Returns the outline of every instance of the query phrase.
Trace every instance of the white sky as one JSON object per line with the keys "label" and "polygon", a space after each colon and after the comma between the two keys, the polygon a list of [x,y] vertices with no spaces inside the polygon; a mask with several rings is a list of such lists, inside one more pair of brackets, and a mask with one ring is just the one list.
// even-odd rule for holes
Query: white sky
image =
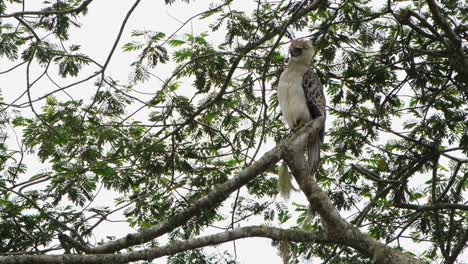
{"label": "white sky", "polygon": [[[143,0],[129,20],[119,46],[114,54],[106,73],[113,78],[127,83],[131,68],[129,64],[135,60],[136,53],[121,53],[121,46],[129,41],[131,31],[136,30],[148,30],[161,31],[169,35],[180,26],[180,21],[184,21],[195,14],[206,10],[210,1],[194,1],[189,4],[183,3],[179,0],[171,6],[167,6],[161,1],[155,1]],[[82,27],[71,31],[69,44],[79,44],[83,53],[103,64],[114,42],[125,14],[134,2],[119,0],[96,0],[89,7],[89,14],[79,19]],[[238,261],[245,264],[262,263],[281,263],[281,259],[277,255],[276,249],[272,248],[270,239],[251,238],[236,241]],[[6,102],[12,102],[25,88],[25,66],[13,72],[5,75],[0,75],[0,89]],[[108,236],[120,237],[135,230],[130,229],[126,223],[111,223],[98,229],[96,235],[97,241]],[[198,34],[205,31],[211,31],[208,27],[209,21],[202,21],[195,19],[179,32],[179,36],[185,33],[191,33]],[[94,89],[93,80],[82,85],[76,86],[66,91],[76,98],[87,98]],[[33,99],[34,98],[57,88],[45,79],[31,89]],[[139,91],[153,93],[161,86],[161,82],[154,78],[138,87]],[[164,80],[171,75],[174,64],[156,67],[156,74]],[[47,168],[47,164],[41,164],[31,156],[30,163],[29,176]],[[117,195],[107,190],[104,196],[94,204],[112,205],[112,201]],[[0,59],[0,71],[8,68],[11,63]],[[29,1],[26,9],[30,10],[35,8],[40,1]],[[253,1],[244,1],[242,8],[248,9],[253,6]],[[62,85],[73,82],[73,77],[57,81]],[[304,201],[301,194],[292,196],[291,201]],[[218,248],[232,251],[232,243],[228,243]],[[38,76],[42,70],[38,67],[32,67],[34,76]],[[88,70],[81,72],[80,78],[94,71],[90,66]],[[420,252],[425,248],[412,245],[411,248],[416,252]],[[109,218],[116,220],[124,219],[121,215],[117,214]],[[214,39],[223,37],[222,32],[214,35]],[[331,119],[327,119],[327,127],[331,126]],[[261,224],[263,221],[252,222],[248,224]],[[28,101],[26,96],[20,102]],[[36,107],[40,107],[41,103],[38,103]],[[165,261],[158,261],[155,263],[162,263]],[[373,1],[378,4],[382,1]]]}

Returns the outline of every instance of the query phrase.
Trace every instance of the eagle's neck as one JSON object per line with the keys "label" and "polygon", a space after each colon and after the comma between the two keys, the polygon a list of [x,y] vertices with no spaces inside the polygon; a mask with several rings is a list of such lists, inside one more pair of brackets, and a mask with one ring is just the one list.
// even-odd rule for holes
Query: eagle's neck
{"label": "eagle's neck", "polygon": [[286,70],[289,72],[293,72],[298,74],[302,76],[305,73],[309,66],[309,64],[302,61],[296,61],[290,60],[287,65]]}

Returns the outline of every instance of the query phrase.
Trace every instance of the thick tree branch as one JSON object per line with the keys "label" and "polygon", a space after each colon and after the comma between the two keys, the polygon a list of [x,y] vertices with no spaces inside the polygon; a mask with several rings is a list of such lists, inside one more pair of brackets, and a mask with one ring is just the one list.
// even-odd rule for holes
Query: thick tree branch
{"label": "thick tree branch", "polygon": [[284,158],[288,164],[301,189],[306,196],[310,204],[311,208],[319,214],[324,224],[324,228],[328,237],[350,247],[355,249],[365,256],[373,259],[374,263],[396,264],[407,263],[421,263],[420,261],[408,255],[403,253],[373,239],[368,235],[363,233],[356,227],[348,223],[341,217],[327,194],[320,188],[307,167],[304,155],[302,148],[296,148],[293,145],[284,152]]}
{"label": "thick tree branch", "polygon": [[453,51],[453,58],[459,62],[455,66],[458,72],[461,76],[466,85],[468,85],[468,59],[463,49],[462,42],[460,38],[451,27],[449,23],[442,13],[439,7],[434,0],[427,0],[428,5],[433,17],[434,22],[439,26],[440,26],[447,36],[449,41],[450,47]]}
{"label": "thick tree branch", "polygon": [[259,237],[270,238],[276,240],[286,240],[294,242],[308,242],[327,243],[338,242],[328,239],[323,232],[308,232],[300,230],[289,230],[271,227],[255,226],[249,226],[212,235],[181,241],[175,241],[165,246],[122,254],[79,255],[70,254],[62,255],[45,255],[33,256],[29,255],[13,256],[0,256],[0,263],[33,263],[38,264],[45,263],[49,264],[60,263],[102,264],[109,263],[125,263],[142,260],[150,260],[164,256],[174,255],[174,254],[188,250],[215,245],[243,238],[252,237]]}
{"label": "thick tree branch", "polygon": [[240,172],[237,176],[214,188],[214,190],[207,195],[194,202],[188,207],[178,212],[164,221],[152,227],[133,234],[129,234],[125,237],[115,240],[94,248],[90,248],[86,250],[87,253],[94,254],[112,253],[125,248],[147,242],[173,230],[178,227],[184,224],[190,219],[207,209],[211,208],[225,200],[232,193],[243,186],[256,177],[272,167],[280,160],[281,154],[286,148],[304,146],[307,139],[306,135],[313,134],[317,134],[322,126],[324,119],[320,118],[315,120],[295,134],[291,136],[274,148],[267,152],[257,161]]}

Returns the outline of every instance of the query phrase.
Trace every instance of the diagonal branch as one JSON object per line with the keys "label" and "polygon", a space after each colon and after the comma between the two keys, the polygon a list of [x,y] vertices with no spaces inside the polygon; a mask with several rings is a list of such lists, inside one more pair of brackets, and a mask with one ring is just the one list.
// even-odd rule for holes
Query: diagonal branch
{"label": "diagonal branch", "polygon": [[365,177],[373,181],[381,183],[392,184],[400,184],[403,182],[400,180],[392,180],[384,179],[380,178],[380,176],[373,172],[361,166],[354,164],[352,164],[351,167],[354,168],[354,169]]}
{"label": "diagonal branch", "polygon": [[327,237],[334,240],[339,241],[339,244],[345,245],[355,249],[363,255],[373,259],[373,263],[378,263],[395,264],[399,263],[412,264],[421,263],[420,261],[412,257],[375,240],[368,235],[362,232],[355,226],[347,222],[341,217],[327,194],[319,186],[307,167],[304,154],[302,148],[298,148],[292,146],[283,153],[283,157],[288,164],[302,191],[306,196],[312,209],[318,213],[322,219]]}
{"label": "diagonal branch", "polygon": [[466,248],[466,244],[468,240],[468,229],[465,231],[463,236],[459,242],[453,249],[452,254],[450,257],[450,262],[447,263],[455,263],[456,260],[460,253]]}
{"label": "diagonal branch", "polygon": [[210,208],[220,203],[229,197],[229,195],[269,169],[273,167],[281,158],[281,154],[286,148],[304,146],[307,139],[305,135],[314,134],[318,134],[323,122],[323,118],[318,118],[302,129],[296,134],[292,135],[274,148],[267,152],[257,161],[243,170],[239,172],[237,176],[214,188],[212,192],[194,202],[188,207],[180,211],[158,224],[150,228],[142,230],[136,233],[130,234],[124,237],[104,244],[96,247],[87,249],[86,252],[90,254],[96,254],[111,253],[132,246],[141,244],[147,242],[167,233],[184,224],[190,219]]}
{"label": "diagonal branch", "polygon": [[468,59],[466,54],[463,49],[462,41],[460,38],[451,27],[449,23],[434,0],[427,0],[428,5],[433,17],[434,22],[439,26],[440,26],[447,36],[448,38],[450,47],[452,51],[452,57],[458,62],[455,66],[458,72],[461,76],[466,85],[468,85]]}
{"label": "diagonal branch", "polygon": [[20,17],[19,16],[15,16],[15,19],[19,21],[22,25],[26,27],[34,37],[38,43],[42,41],[41,39],[32,27],[31,25],[30,25],[24,20]]}

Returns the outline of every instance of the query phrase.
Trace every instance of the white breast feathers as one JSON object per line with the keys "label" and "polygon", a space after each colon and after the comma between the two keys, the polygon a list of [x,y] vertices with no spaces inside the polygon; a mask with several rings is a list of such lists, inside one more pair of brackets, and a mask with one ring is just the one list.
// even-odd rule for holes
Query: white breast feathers
{"label": "white breast feathers", "polygon": [[290,128],[297,128],[298,125],[305,124],[311,120],[311,116],[307,105],[302,83],[304,71],[297,71],[286,69],[281,75],[279,80],[278,89],[278,99],[281,110],[284,118],[286,122]]}

